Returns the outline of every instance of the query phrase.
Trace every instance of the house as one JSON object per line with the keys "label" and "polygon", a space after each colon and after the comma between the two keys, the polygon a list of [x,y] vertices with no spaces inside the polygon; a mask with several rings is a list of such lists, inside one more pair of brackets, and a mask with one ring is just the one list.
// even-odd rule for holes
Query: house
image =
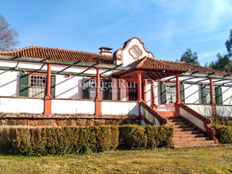
{"label": "house", "polygon": [[[144,47],[144,43],[138,38],[134,37],[125,42],[122,48],[117,50],[113,54],[111,48],[105,47],[99,48],[99,54],[86,52],[70,50],[49,48],[33,46],[25,48],[10,51],[0,52],[0,102],[1,124],[23,124],[32,125],[39,120],[41,125],[45,124],[43,119],[52,121],[59,119],[64,120],[81,119],[101,119],[107,120],[130,116],[137,117],[146,123],[153,124],[163,124],[167,118],[172,118],[180,115],[204,131],[208,130],[207,124],[209,123],[208,118],[212,118],[217,116],[224,117],[232,117],[232,75],[220,71],[192,65],[182,62],[172,62],[159,60],[150,52]],[[58,122],[52,122],[52,124],[58,124]]]}

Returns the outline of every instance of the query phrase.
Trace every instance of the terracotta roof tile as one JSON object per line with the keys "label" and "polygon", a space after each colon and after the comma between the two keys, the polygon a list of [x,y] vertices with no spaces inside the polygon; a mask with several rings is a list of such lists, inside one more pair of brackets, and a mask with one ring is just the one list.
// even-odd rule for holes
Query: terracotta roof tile
{"label": "terracotta roof tile", "polygon": [[169,63],[167,63],[163,61],[152,59],[153,58],[143,57],[145,58],[136,61],[129,65],[127,65],[133,69],[149,70],[164,71],[185,72],[186,70],[186,69],[180,66],[173,65]]}
{"label": "terracotta roof tile", "polygon": [[38,58],[54,60],[67,61],[75,61],[73,62],[79,61],[95,63],[95,62],[111,64],[113,63],[113,59],[112,56],[86,52],[74,50],[70,50],[54,48],[50,48],[34,46],[24,48],[10,51],[8,51],[0,52],[0,55],[11,56],[23,57],[34,58]]}
{"label": "terracotta roof tile", "polygon": [[186,63],[187,62],[176,62],[166,61],[162,61],[168,64],[181,67],[187,71],[185,72],[190,72],[190,73],[199,71],[198,72],[198,73],[203,74],[207,74],[214,73],[216,75],[223,76],[229,74],[218,70],[213,69],[199,66]]}

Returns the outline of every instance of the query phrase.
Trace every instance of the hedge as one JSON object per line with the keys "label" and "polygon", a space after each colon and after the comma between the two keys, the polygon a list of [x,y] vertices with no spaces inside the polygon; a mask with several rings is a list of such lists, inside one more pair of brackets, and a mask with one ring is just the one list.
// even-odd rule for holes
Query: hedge
{"label": "hedge", "polygon": [[220,143],[232,143],[232,126],[226,126],[220,125],[216,125],[215,128],[217,137]]}
{"label": "hedge", "polygon": [[120,126],[119,129],[119,139],[120,137],[119,143],[120,141],[119,148],[122,149],[151,149],[157,147],[168,147],[172,144],[171,143],[173,132],[172,128],[164,126],[147,126],[143,127],[143,126],[132,125],[130,126]]}
{"label": "hedge", "polygon": [[145,126],[145,127],[134,125],[126,125],[124,126],[100,126],[78,127],[0,127],[0,152],[4,152],[9,154],[34,155],[59,154],[78,154],[94,152],[100,152],[114,150],[123,148],[124,149],[141,149],[159,147],[167,147],[171,144],[172,130],[171,128],[162,126],[158,127],[152,126]]}

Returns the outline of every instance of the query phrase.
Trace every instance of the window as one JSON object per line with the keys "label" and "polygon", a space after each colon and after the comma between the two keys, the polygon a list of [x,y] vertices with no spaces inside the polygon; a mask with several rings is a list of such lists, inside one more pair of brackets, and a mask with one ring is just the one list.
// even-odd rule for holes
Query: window
{"label": "window", "polygon": [[129,97],[129,101],[136,101],[138,97],[138,90],[137,92],[138,88],[137,90],[138,86],[137,82],[128,82],[128,91],[129,95],[128,93]]}
{"label": "window", "polygon": [[215,101],[217,105],[223,105],[223,100],[222,95],[223,97],[222,92],[222,87],[221,86],[217,86],[216,88],[215,86]]}
{"label": "window", "polygon": [[31,75],[30,78],[30,84],[29,97],[43,98],[45,96],[46,80],[46,76],[36,75]]}
{"label": "window", "polygon": [[[20,78],[19,85],[19,96],[32,97],[39,98],[43,98],[45,97],[46,85],[46,75],[39,75],[31,74],[33,75],[25,74],[20,74],[19,80]],[[55,77],[53,74],[51,77],[51,96],[54,97],[55,97]]]}
{"label": "window", "polygon": [[201,88],[201,103],[204,104],[210,104],[210,87],[208,86],[202,85]]}
{"label": "window", "polygon": [[176,99],[176,86],[174,85],[167,85],[167,89],[166,87],[167,93],[167,97],[166,95],[167,99],[167,102],[168,104],[173,103],[175,103]]}
{"label": "window", "polygon": [[[209,104],[211,103],[210,98],[210,88],[211,87],[202,85],[201,88],[201,103],[204,104]],[[215,86],[214,89],[214,100],[217,105],[221,105],[223,104],[222,93],[222,87],[220,86]]]}
{"label": "window", "polygon": [[[176,84],[169,84],[163,83],[160,85],[161,99],[161,104],[172,104],[176,102]],[[185,102],[185,92],[184,85],[182,82],[180,85],[180,96],[181,102]]]}
{"label": "window", "polygon": [[[85,77],[82,81],[83,95],[83,99],[95,99],[96,97],[96,80],[90,80],[86,78]],[[100,83],[101,88],[100,89],[100,93],[101,99],[106,100],[112,100],[112,81],[109,79],[104,79],[106,80],[101,80]]]}

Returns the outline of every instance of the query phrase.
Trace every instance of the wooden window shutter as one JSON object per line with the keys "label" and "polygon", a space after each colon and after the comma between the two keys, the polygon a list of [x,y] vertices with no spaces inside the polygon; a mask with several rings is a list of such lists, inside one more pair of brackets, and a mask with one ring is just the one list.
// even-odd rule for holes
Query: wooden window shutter
{"label": "wooden window shutter", "polygon": [[202,104],[206,104],[206,87],[203,85],[201,85],[201,100]]}
{"label": "wooden window shutter", "polygon": [[105,89],[104,88],[103,86],[103,100],[112,100],[112,85],[111,87],[112,80],[111,79],[107,79],[102,82],[107,85]]}
{"label": "wooden window shutter", "polygon": [[184,84],[182,82],[180,85],[180,94],[181,102],[185,102],[185,93]]}
{"label": "wooden window shutter", "polygon": [[29,89],[29,83],[28,85],[29,81],[29,75],[27,74],[20,74],[20,78],[19,89],[19,96],[27,96],[28,98],[29,91],[28,93]]}
{"label": "wooden window shutter", "polygon": [[83,78],[82,81],[82,98],[85,99],[89,99],[90,96],[89,91],[90,87],[89,89],[89,79],[87,78]]}
{"label": "wooden window shutter", "polygon": [[161,83],[163,84],[160,85],[161,89],[160,92],[161,90],[161,104],[166,104],[167,103],[166,94],[166,84]]}
{"label": "wooden window shutter", "polygon": [[215,87],[215,100],[217,105],[222,105],[223,104],[222,93],[222,88],[220,85],[219,87]]}
{"label": "wooden window shutter", "polygon": [[56,77],[57,76],[53,75],[51,77],[51,95],[54,99],[55,97],[55,91],[56,81]]}

